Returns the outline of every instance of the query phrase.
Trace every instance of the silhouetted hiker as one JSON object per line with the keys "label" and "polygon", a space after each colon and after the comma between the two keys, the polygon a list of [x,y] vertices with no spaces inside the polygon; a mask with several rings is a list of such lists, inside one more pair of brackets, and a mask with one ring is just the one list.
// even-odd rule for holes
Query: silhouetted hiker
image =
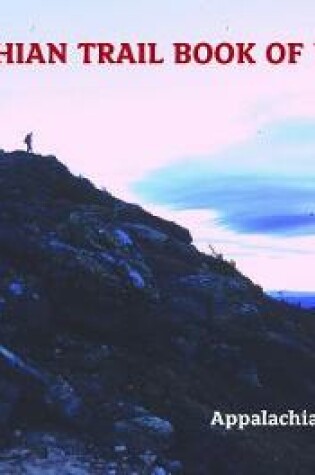
{"label": "silhouetted hiker", "polygon": [[32,146],[33,138],[33,134],[32,132],[28,134],[27,134],[24,140],[25,145],[26,143],[27,149],[27,153],[32,153],[33,151],[33,144]]}

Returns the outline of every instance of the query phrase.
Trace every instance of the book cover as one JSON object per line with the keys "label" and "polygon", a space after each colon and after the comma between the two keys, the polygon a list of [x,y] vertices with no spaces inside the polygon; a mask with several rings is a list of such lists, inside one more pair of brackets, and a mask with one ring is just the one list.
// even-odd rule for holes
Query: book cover
{"label": "book cover", "polygon": [[0,475],[103,475],[312,475],[315,470],[314,439],[315,413],[315,337],[314,244],[315,218],[314,7],[310,1],[179,0],[152,2],[140,0],[44,2],[25,0],[3,4],[0,17],[0,424]]}

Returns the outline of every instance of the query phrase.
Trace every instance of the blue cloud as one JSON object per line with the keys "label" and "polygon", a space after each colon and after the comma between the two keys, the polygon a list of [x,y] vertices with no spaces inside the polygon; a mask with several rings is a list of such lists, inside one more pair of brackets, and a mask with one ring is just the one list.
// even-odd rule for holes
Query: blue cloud
{"label": "blue cloud", "polygon": [[[261,132],[255,140],[219,155],[209,156],[208,160],[197,158],[184,160],[154,172],[145,178],[142,182],[135,184],[135,191],[146,201],[170,206],[175,209],[211,209],[218,212],[218,223],[242,233],[260,233],[286,236],[315,234],[315,122],[301,121],[278,124]],[[266,136],[266,143],[263,142],[262,136]]]}

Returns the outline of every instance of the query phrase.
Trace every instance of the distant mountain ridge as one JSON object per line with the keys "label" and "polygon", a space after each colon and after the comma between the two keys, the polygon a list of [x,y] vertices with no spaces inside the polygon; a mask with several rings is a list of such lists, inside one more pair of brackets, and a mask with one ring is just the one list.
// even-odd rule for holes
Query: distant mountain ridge
{"label": "distant mountain ridge", "polygon": [[269,291],[268,294],[274,298],[280,301],[284,301],[290,304],[302,307],[308,309],[315,309],[315,292],[310,292],[288,291]]}

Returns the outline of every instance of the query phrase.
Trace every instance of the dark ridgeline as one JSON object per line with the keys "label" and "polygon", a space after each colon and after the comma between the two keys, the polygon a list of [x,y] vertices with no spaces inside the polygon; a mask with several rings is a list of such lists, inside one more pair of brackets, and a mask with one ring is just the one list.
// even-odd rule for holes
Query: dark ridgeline
{"label": "dark ridgeline", "polygon": [[74,176],[55,157],[43,157],[23,152],[3,153],[0,158],[0,421],[3,443],[14,449],[10,457],[1,457],[0,470],[6,471],[11,463],[21,471],[24,463],[45,464],[61,471],[62,460],[69,464],[74,453],[86,458],[86,473],[106,473],[110,463],[121,473],[186,473],[190,475],[314,473],[315,459],[312,433],[306,429],[296,430],[253,429],[242,432],[227,432],[210,428],[209,421],[215,409],[225,412],[250,412],[266,409],[280,413],[290,409],[315,411],[315,328],[312,314],[271,299],[232,265],[221,258],[202,254],[194,247],[189,231],[148,213],[138,206],[126,203],[95,187],[86,179]]}

